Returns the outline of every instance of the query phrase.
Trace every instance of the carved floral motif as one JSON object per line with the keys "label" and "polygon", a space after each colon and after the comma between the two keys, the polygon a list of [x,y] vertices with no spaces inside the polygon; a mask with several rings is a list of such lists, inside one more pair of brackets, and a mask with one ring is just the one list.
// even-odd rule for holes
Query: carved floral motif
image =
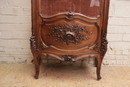
{"label": "carved floral motif", "polygon": [[[91,32],[86,29],[84,28],[86,27],[81,27],[78,25],[71,25],[63,24],[65,25],[61,25],[50,27],[49,29],[50,31],[49,36],[54,37],[56,37],[55,41],[61,41],[66,43],[67,44],[72,43],[76,44],[83,40],[88,40],[89,38],[89,37],[83,34],[84,33],[89,34],[87,35],[91,35],[93,33]],[[83,33],[81,33],[82,31]]]}

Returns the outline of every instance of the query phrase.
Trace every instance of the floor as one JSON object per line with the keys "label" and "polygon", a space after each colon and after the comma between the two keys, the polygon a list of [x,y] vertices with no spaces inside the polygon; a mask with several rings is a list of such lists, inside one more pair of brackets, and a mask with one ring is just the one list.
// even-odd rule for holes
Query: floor
{"label": "floor", "polygon": [[102,72],[101,70],[102,79],[99,81],[96,80],[95,67],[80,66],[72,65],[55,64],[41,65],[41,70],[39,79],[37,80],[33,78],[34,72],[34,65],[30,64],[7,64],[1,63],[0,66],[0,87],[130,87],[130,67],[118,67],[106,66],[102,66]]}

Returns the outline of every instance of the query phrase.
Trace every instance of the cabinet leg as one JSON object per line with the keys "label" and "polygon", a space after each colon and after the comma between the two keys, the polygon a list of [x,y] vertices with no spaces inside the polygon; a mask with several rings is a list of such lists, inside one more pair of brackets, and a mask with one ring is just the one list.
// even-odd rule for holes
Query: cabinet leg
{"label": "cabinet leg", "polygon": [[97,59],[97,67],[96,72],[97,76],[97,80],[100,80],[101,78],[100,72],[101,68],[101,59]]}
{"label": "cabinet leg", "polygon": [[97,72],[97,80],[100,80],[101,78],[100,71],[100,67],[97,67],[96,74]]}
{"label": "cabinet leg", "polygon": [[35,65],[35,74],[34,78],[37,79],[38,79],[39,75],[40,67],[40,65]]}
{"label": "cabinet leg", "polygon": [[98,65],[98,62],[96,58],[95,59],[95,67],[99,66]]}
{"label": "cabinet leg", "polygon": [[38,79],[39,75],[40,69],[41,58],[36,59],[38,60],[35,65],[35,74],[34,78],[37,79]]}

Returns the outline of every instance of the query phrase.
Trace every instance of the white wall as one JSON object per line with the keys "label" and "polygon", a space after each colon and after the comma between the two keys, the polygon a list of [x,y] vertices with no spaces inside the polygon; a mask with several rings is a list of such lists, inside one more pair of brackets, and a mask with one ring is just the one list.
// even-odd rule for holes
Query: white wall
{"label": "white wall", "polygon": [[[0,0],[0,62],[19,63],[30,63],[32,57],[30,49],[30,44],[29,40],[31,35],[31,0]],[[109,42],[108,46],[108,50],[104,60],[102,64],[107,65],[130,66],[130,0],[111,0],[110,7],[109,17],[108,32],[108,37],[107,37]]]}
{"label": "white wall", "polygon": [[5,62],[27,62],[29,63],[32,57],[30,50],[30,44],[29,40],[31,35],[31,0],[0,0],[0,61]]}
{"label": "white wall", "polygon": [[111,1],[110,6],[109,18],[108,29],[108,35],[107,37],[109,42],[108,47],[108,51],[105,57],[104,64],[109,65],[121,65],[130,66],[130,0],[109,0]]}

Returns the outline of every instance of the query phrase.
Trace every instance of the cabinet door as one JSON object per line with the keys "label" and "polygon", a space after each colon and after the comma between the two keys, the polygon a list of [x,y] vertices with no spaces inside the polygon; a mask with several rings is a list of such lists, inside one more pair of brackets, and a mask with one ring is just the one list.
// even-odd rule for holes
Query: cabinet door
{"label": "cabinet door", "polygon": [[40,12],[43,18],[44,22],[43,26],[41,26],[41,39],[46,45],[50,45],[47,47],[52,47],[55,49],[69,52],[68,50],[72,51],[79,50],[86,50],[84,51],[94,50],[96,47],[99,41],[98,41],[100,37],[100,33],[97,16],[99,15],[100,4],[100,0],[40,0],[39,5],[40,3]]}
{"label": "cabinet door", "polygon": [[48,17],[46,16],[51,16],[59,13],[68,12],[80,13],[87,16],[93,17],[97,17],[97,15],[99,15],[100,4],[100,0],[40,0],[40,12],[42,15]]}

